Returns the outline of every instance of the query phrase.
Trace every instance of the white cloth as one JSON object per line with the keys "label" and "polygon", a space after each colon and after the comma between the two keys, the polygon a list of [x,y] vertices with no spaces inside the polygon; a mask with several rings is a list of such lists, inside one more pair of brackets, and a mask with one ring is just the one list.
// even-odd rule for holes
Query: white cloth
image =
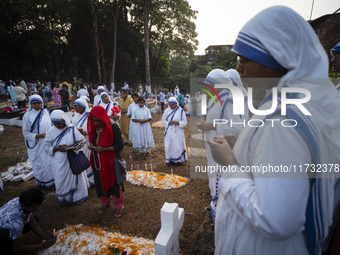
{"label": "white cloth", "polygon": [[[242,166],[256,166],[265,165],[280,166],[301,165],[313,163],[326,164],[340,164],[340,151],[338,139],[340,135],[339,101],[334,87],[328,79],[328,58],[315,33],[308,23],[294,11],[286,7],[276,6],[264,10],[251,19],[241,30],[241,36],[246,35],[253,38],[260,43],[279,64],[289,71],[281,78],[277,87],[279,92],[284,87],[300,87],[309,90],[312,98],[304,106],[313,116],[308,118],[302,115],[310,129],[316,142],[313,148],[317,150],[316,158],[312,159],[312,152],[307,141],[296,128],[286,128],[279,124],[272,128],[271,121],[267,122],[260,128],[254,128],[246,126],[235,145],[233,150],[236,161],[236,171]],[[220,191],[215,228],[215,254],[309,254],[306,244],[305,222],[306,218],[305,212],[310,188],[310,182],[304,171],[299,178],[290,179],[286,178],[277,178],[273,179],[259,178],[257,173],[243,174],[243,178],[234,179],[230,178],[220,180]],[[323,225],[317,225],[324,235],[321,239],[325,240],[329,230],[338,222],[332,222],[332,218],[337,210],[340,196],[334,192],[335,184],[339,181],[332,178],[314,179],[319,186],[318,192],[320,207],[316,210],[322,212],[317,222],[322,219]],[[269,119],[279,119],[278,123],[288,117],[275,114]],[[269,101],[258,109],[268,109],[273,102]],[[258,119],[264,116],[253,116],[252,119]],[[272,176],[267,173],[260,177]],[[322,254],[321,248],[316,254]],[[328,248],[325,242],[323,249]]]}
{"label": "white cloth", "polygon": [[[72,124],[77,128],[81,128],[84,130],[82,131],[87,131],[87,127],[88,117],[90,110],[87,103],[84,99],[77,99],[74,103],[78,102],[85,106],[84,113],[80,114],[76,112],[73,118],[72,119]],[[83,147],[83,152],[90,161],[90,157],[91,151],[88,149],[89,141],[88,135],[84,136],[83,135],[83,139],[87,142],[86,143]],[[92,187],[94,184],[94,178],[92,168],[90,165],[85,171],[89,182]]]}
{"label": "white cloth", "polygon": [[[134,122],[133,123],[132,119],[130,119],[129,134],[129,140],[133,140],[134,131],[133,131],[136,124],[139,124]],[[136,109],[140,106],[134,102],[133,103],[129,105],[128,109],[127,116],[131,116],[132,118],[132,114],[134,111]]]}
{"label": "white cloth", "polygon": [[13,92],[14,90],[16,100],[19,101],[24,101],[26,98],[26,92],[24,88],[23,90],[23,88],[19,86],[15,86],[14,88],[13,86]]}
{"label": "white cloth", "polygon": [[[51,168],[51,158],[44,150],[43,145],[45,138],[36,138],[36,135],[39,134],[46,134],[48,130],[52,127],[52,123],[48,111],[42,108],[42,115],[39,124],[37,123],[39,126],[39,133],[38,132],[38,125],[31,132],[32,123],[33,124],[40,111],[37,111],[31,108],[23,115],[22,127],[22,131],[25,138],[28,154],[32,167],[37,187],[45,187],[50,188],[54,186],[54,176],[53,172]],[[32,100],[32,97],[39,97],[42,102],[41,96],[35,95],[31,96],[30,101]]]}
{"label": "white cloth", "polygon": [[[54,126],[48,130],[45,138],[44,145],[44,151],[52,157],[51,166],[54,172],[56,192],[58,197],[58,202],[63,203],[68,203],[73,204],[86,199],[88,195],[89,182],[85,171],[78,175],[73,175],[71,170],[67,156],[67,152],[62,152],[58,151],[53,153],[53,146],[64,145],[64,144],[69,146],[74,144],[73,135],[73,129],[68,129],[57,145],[54,141],[57,136],[62,133],[65,129],[69,127],[69,120],[64,112],[59,110],[54,110],[51,115],[51,119],[64,119],[66,126],[64,129],[59,129]],[[75,127],[74,129],[75,140],[78,141],[83,139],[83,137]],[[77,153],[78,151],[74,151]]]}
{"label": "white cloth", "polygon": [[141,95],[143,91],[143,88],[141,84],[138,86],[139,92]]}
{"label": "white cloth", "polygon": [[84,89],[80,89],[77,93],[77,97],[80,98],[81,96],[85,96],[89,97],[89,95],[88,91]]}
{"label": "white cloth", "polygon": [[20,83],[22,88],[25,89],[26,93],[28,92],[28,89],[25,81],[23,79]]}
{"label": "white cloth", "polygon": [[[165,128],[164,138],[165,156],[167,165],[170,163],[174,163],[174,164],[187,162],[186,144],[185,141],[184,128],[187,124],[187,121],[185,113],[183,109],[177,106],[173,111],[170,107],[165,110],[162,119],[162,124]],[[180,125],[167,125],[171,121],[178,121]]]}
{"label": "white cloth", "polygon": [[235,85],[236,82],[236,86],[240,89],[241,89],[244,95],[245,96],[249,95],[248,94],[246,90],[243,86],[239,73],[238,74],[237,70],[234,69],[230,69],[226,71],[226,73],[231,80],[234,85]]}
{"label": "white cloth", "polygon": [[96,106],[99,105],[100,100],[101,102],[101,97],[99,94],[95,96],[94,100],[94,104],[92,105]]}
{"label": "white cloth", "polygon": [[7,85],[5,83],[1,81],[0,84],[0,94],[4,94],[2,95],[7,94],[5,87]]}
{"label": "white cloth", "polygon": [[[147,122],[142,124],[138,123],[135,123],[133,139],[133,147],[136,148],[149,148],[154,147],[154,140],[151,127],[150,122]],[[143,108],[139,107],[134,110],[132,114],[132,118],[130,119],[152,119],[150,109],[149,109],[144,106],[143,107]]]}
{"label": "white cloth", "polygon": [[129,85],[126,83],[124,86],[125,89],[129,90]]}

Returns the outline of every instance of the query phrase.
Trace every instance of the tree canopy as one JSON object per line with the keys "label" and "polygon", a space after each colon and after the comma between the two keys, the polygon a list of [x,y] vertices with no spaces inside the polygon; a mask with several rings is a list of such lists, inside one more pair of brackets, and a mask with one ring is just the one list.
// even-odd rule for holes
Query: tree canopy
{"label": "tree canopy", "polygon": [[143,14],[143,2],[147,1],[149,6],[149,16],[148,25],[150,37],[150,72],[152,77],[170,77],[170,58],[176,56],[184,56],[191,59],[197,46],[196,33],[194,20],[197,12],[192,10],[187,0],[68,0],[1,0],[0,5],[0,78],[7,80],[13,78],[21,77],[30,80],[41,78],[61,81],[66,78],[70,79],[75,76],[85,81],[101,82],[109,85],[113,76],[114,82],[145,82],[145,60]]}

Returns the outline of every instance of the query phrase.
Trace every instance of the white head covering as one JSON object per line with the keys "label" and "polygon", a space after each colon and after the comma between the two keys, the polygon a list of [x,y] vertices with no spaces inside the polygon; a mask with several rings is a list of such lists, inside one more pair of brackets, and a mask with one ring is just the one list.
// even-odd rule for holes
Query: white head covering
{"label": "white head covering", "polygon": [[176,97],[170,97],[168,103],[169,104],[174,104],[178,105],[178,101],[177,101]]}
{"label": "white head covering", "polygon": [[233,84],[234,85],[241,89],[244,95],[247,96],[247,92],[245,88],[243,86],[242,81],[238,72],[236,72],[238,71],[234,69],[230,69],[226,71],[226,73],[232,82]]}
{"label": "white head covering", "polygon": [[105,88],[102,86],[98,86],[97,91],[97,92],[104,91],[105,93]]}
{"label": "white head covering", "polygon": [[105,92],[101,93],[100,97],[101,95],[101,99],[105,96],[107,96],[109,99],[110,101],[110,99],[109,95]]}
{"label": "white head covering", "polygon": [[75,100],[74,105],[78,105],[82,107],[85,111],[86,112],[90,112],[90,109],[87,102],[83,99],[82,98],[78,98],[80,99]]}
{"label": "white head covering", "polygon": [[221,69],[215,69],[211,71],[210,71],[205,80],[205,84],[206,83],[214,87],[215,87],[215,84],[232,84],[232,82],[229,78],[229,77],[226,73],[226,72]]}
{"label": "white head covering", "polygon": [[60,110],[54,110],[51,114],[50,116],[51,118],[52,123],[65,123],[67,128],[70,124],[70,121],[68,117],[67,116],[64,111]]}
{"label": "white head covering", "polygon": [[[283,67],[289,71],[281,78],[277,87],[280,93],[282,87],[293,87],[304,88],[310,91],[311,99],[303,106],[313,115],[308,117],[301,115],[301,119],[306,119],[307,126],[310,131],[310,137],[315,140],[315,145],[311,143],[315,164],[340,164],[340,145],[339,141],[340,133],[340,103],[334,86],[328,79],[329,60],[318,38],[310,25],[298,14],[290,8],[282,6],[275,6],[263,10],[245,24],[241,30],[233,47],[233,51],[263,65],[278,69]],[[315,235],[316,243],[316,254],[321,254],[322,243],[327,236],[332,219],[334,200],[334,178],[319,179],[315,178],[312,195],[317,194],[321,199],[315,200],[313,195],[313,202],[317,201],[319,204],[314,203],[314,221],[318,224],[315,228],[319,230]],[[328,173],[331,177],[335,173]],[[303,98],[305,95],[297,95]]]}
{"label": "white head covering", "polygon": [[42,104],[42,108],[43,106],[43,98],[42,100],[41,96],[37,95],[32,95],[29,100],[29,106],[28,111],[32,110],[33,109],[32,104],[34,102],[38,102]]}
{"label": "white head covering", "polygon": [[87,96],[81,96],[80,99],[83,99],[87,102],[91,101],[90,100]]}

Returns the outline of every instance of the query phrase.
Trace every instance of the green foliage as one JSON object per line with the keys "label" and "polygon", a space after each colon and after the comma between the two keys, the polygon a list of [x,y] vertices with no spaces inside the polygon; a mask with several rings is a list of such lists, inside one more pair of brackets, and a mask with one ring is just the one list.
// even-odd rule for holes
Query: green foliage
{"label": "green foliage", "polygon": [[332,78],[339,78],[340,77],[339,73],[333,73],[332,70],[329,74],[329,77]]}
{"label": "green foliage", "polygon": [[170,70],[171,76],[181,75],[185,75],[188,71],[189,63],[188,59],[183,57],[175,57],[170,59],[170,65],[171,63]]}
{"label": "green foliage", "polygon": [[214,69],[221,69],[227,71],[225,70],[232,69],[236,69],[237,65],[237,57],[236,53],[232,52],[229,48],[223,47],[216,55],[216,60],[212,62],[212,65],[198,66],[193,75],[194,78],[205,78],[210,71]]}
{"label": "green foliage", "polygon": [[216,60],[212,63],[212,67],[213,66],[215,70],[215,68],[219,68],[225,70],[231,69],[235,69],[237,66],[237,55],[228,48],[223,47],[217,54],[216,56]]}
{"label": "green foliage", "polygon": [[176,75],[172,77],[166,78],[164,78],[163,85],[162,83],[163,88],[174,89],[178,84],[181,89],[188,90],[190,89],[190,78],[191,78],[190,74],[185,74],[187,75]]}
{"label": "green foliage", "polygon": [[[62,81],[66,78],[82,77],[84,82],[94,82],[98,81],[96,54],[97,49],[94,38],[94,17],[97,17],[97,31],[100,53],[104,58],[100,60],[102,74],[106,75],[103,79],[109,81],[111,74],[113,54],[114,36],[115,31],[113,13],[119,7],[117,29],[117,50],[115,74],[115,82],[119,83],[126,81],[131,84],[135,82],[143,82],[145,78],[145,67],[143,39],[143,21],[142,0],[92,0],[95,7],[94,14],[89,0],[1,0],[0,5],[0,76],[4,79],[16,78],[21,75],[26,81],[30,81],[34,78],[48,78],[52,80]],[[171,68],[169,60],[171,56],[179,56],[192,57],[198,43],[196,39],[197,35],[194,21],[197,12],[192,10],[187,0],[151,0],[150,5],[150,43],[151,75],[157,77],[169,77]],[[22,68],[27,73],[20,73]],[[47,70],[47,76],[43,71]],[[187,75],[183,71],[181,75]]]}

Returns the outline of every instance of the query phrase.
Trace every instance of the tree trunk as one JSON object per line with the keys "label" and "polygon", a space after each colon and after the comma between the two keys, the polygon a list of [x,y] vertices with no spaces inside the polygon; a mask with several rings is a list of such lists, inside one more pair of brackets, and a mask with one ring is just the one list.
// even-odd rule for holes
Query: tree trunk
{"label": "tree trunk", "polygon": [[101,66],[102,74],[103,84],[107,85],[107,77],[105,63],[105,48],[101,42],[99,41],[101,53],[100,52]]}
{"label": "tree trunk", "polygon": [[94,35],[94,39],[96,47],[96,60],[97,66],[98,78],[98,82],[101,83],[102,81],[101,71],[100,60],[99,46],[98,31],[97,17],[94,5],[92,0],[89,0],[92,8],[92,15],[94,19],[93,25],[94,31],[93,30]]}
{"label": "tree trunk", "polygon": [[117,2],[117,7],[116,12],[115,14],[113,9],[112,8],[112,13],[114,21],[114,38],[113,53],[112,62],[111,79],[111,83],[114,83],[115,79],[114,80],[115,76],[116,58],[117,40],[117,30],[118,24],[119,6],[119,0]]}
{"label": "tree trunk", "polygon": [[149,46],[149,29],[148,25],[149,19],[149,12],[148,1],[150,0],[143,0],[143,5],[144,23],[144,48],[145,52],[146,70],[146,85],[151,85],[150,68]]}

